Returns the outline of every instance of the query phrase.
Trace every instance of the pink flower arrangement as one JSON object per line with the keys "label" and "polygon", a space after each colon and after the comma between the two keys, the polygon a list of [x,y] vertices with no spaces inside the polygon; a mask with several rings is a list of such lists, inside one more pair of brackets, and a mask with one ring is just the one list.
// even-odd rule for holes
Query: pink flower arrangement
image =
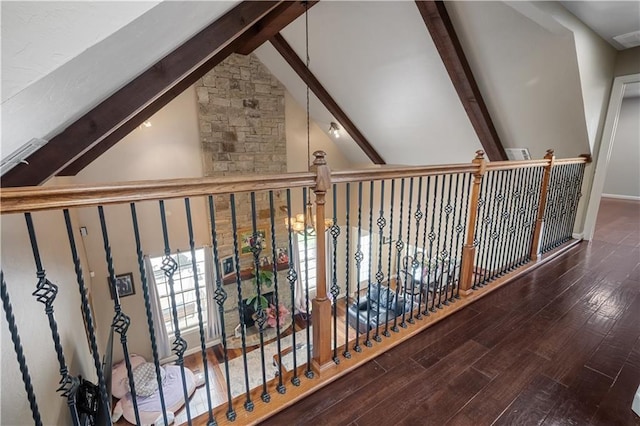
{"label": "pink flower arrangement", "polygon": [[277,324],[277,319],[279,318],[280,325],[282,325],[286,316],[290,314],[290,311],[282,304],[280,304],[278,309],[272,304],[270,304],[265,311],[267,315],[267,326],[276,328]]}

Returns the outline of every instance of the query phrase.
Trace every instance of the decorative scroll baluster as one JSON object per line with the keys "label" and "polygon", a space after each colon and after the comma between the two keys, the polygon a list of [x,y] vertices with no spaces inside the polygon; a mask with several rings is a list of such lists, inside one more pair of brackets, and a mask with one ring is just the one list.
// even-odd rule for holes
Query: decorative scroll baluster
{"label": "decorative scroll baluster", "polygon": [[454,240],[457,236],[455,228],[457,211],[456,204],[456,200],[458,196],[460,174],[455,174],[455,185],[453,193],[453,206],[451,203],[451,184],[452,176],[450,180],[449,194],[447,203],[452,213],[451,234],[449,238],[449,260],[448,265],[449,269],[448,278],[448,284],[451,283],[451,294],[449,297],[449,291],[447,288],[445,304],[448,301],[453,302],[454,298],[456,283],[456,273],[458,266],[457,255],[458,251],[454,251]]}
{"label": "decorative scroll baluster", "polygon": [[[397,240],[395,245],[397,253],[396,256],[396,274],[395,297],[395,302],[396,308],[394,313],[393,324],[391,330],[395,332],[399,332],[398,323],[398,314],[397,309],[400,302],[400,278],[401,256],[404,245],[402,238],[402,225],[404,201],[405,183],[405,179],[401,178],[400,201],[400,211],[398,217],[399,217],[398,234]],[[404,301],[403,303],[403,313],[404,311]],[[402,326],[406,327],[406,323]]]}
{"label": "decorative scroll baluster", "polygon": [[495,272],[494,277],[499,277],[504,275],[504,266],[507,264],[504,258],[505,252],[505,245],[508,237],[509,221],[510,202],[512,198],[510,195],[512,184],[512,170],[506,170],[502,172],[504,180],[501,192],[502,196],[501,209],[499,204],[500,219],[498,223],[498,239],[494,257],[495,259]]}
{"label": "decorative scroll baluster", "polygon": [[30,213],[25,213],[25,217],[32,249],[36,266],[38,282],[36,286],[36,290],[32,293],[36,300],[44,305],[50,328],[59,365],[59,372],[61,376],[60,385],[57,391],[61,393],[67,400],[73,424],[79,426],[79,419],[77,411],[75,398],[79,384],[78,378],[73,376],[69,373],[64,355],[57,324],[55,318],[53,304],[58,292],[58,286],[52,283],[46,278],[46,274],[42,264],[36,238],[36,235],[31,215]]}
{"label": "decorative scroll baluster", "polygon": [[421,314],[428,316],[429,312],[428,306],[429,302],[429,275],[427,274],[426,278],[427,282],[425,284],[425,273],[424,275],[425,267],[425,259],[427,235],[429,206],[431,176],[427,176],[425,196],[425,204],[424,217],[425,221],[423,230],[422,249],[423,253],[420,267],[421,283],[421,291],[419,295],[419,311],[420,309],[422,295],[424,291],[425,303],[425,307]]}
{"label": "decorative scroll baluster", "polygon": [[[380,306],[380,293],[382,292],[383,286],[384,274],[382,270],[382,262],[383,234],[384,228],[386,225],[386,220],[384,217],[384,193],[385,181],[381,180],[380,199],[380,205],[379,216],[376,222],[379,230],[378,261],[378,266],[376,276],[376,280],[378,287],[377,305]],[[382,340],[380,336],[380,316],[378,315],[376,322],[376,331],[373,339],[379,342]]]}
{"label": "decorative scroll baluster", "polygon": [[448,180],[447,189],[447,203],[444,208],[445,214],[445,225],[444,232],[443,249],[441,253],[442,259],[443,276],[444,292],[444,304],[449,305],[448,297],[451,266],[451,248],[447,251],[446,247],[447,239],[449,238],[448,233],[448,229],[451,213],[453,212],[453,208],[451,205],[451,199],[452,175],[448,175],[447,180]]}
{"label": "decorative scroll baluster", "polygon": [[498,259],[497,253],[500,240],[502,215],[501,210],[504,203],[504,183],[505,171],[499,171],[497,174],[497,187],[498,191],[494,198],[492,206],[492,222],[493,228],[490,237],[491,242],[489,252],[489,262],[488,260],[489,271],[487,277],[486,282],[492,281],[497,275]]}
{"label": "decorative scroll baluster", "polygon": [[235,193],[230,195],[230,203],[232,224],[235,272],[238,297],[238,308],[239,315],[242,347],[241,347],[243,362],[246,396],[244,406],[245,410],[251,412],[254,408],[254,404],[251,399],[249,383],[249,375],[247,362],[246,339],[246,322],[244,313],[241,276],[240,271],[240,264],[238,242]]}
{"label": "decorative scroll baluster", "polygon": [[[88,333],[91,350],[98,379],[98,383],[100,398],[104,408],[105,413],[110,412],[109,408],[111,405],[107,395],[107,390],[96,339],[93,315],[90,308],[80,260],[78,254],[70,216],[68,209],[64,209],[63,213],[65,220],[72,258],[74,264],[74,268],[81,298],[81,306]],[[106,415],[105,418],[109,418],[108,422],[110,422],[110,417]]]}
{"label": "decorative scroll baluster", "polygon": [[229,421],[234,421],[236,418],[236,414],[232,404],[231,384],[227,343],[227,338],[225,328],[224,302],[227,300],[227,294],[223,287],[218,248],[218,241],[215,214],[214,200],[213,196],[208,196],[209,208],[209,216],[211,227],[211,237],[215,269],[216,287],[213,297],[218,306],[221,332],[221,337],[223,348],[224,364],[226,381],[227,397],[227,402],[228,406],[226,416]]}
{"label": "decorative scroll baluster", "polygon": [[161,376],[161,371],[157,345],[154,327],[149,288],[144,263],[144,259],[141,242],[135,203],[130,203],[130,207],[135,240],[136,244],[136,253],[143,291],[143,295],[145,303],[145,308],[154,364],[155,368],[156,378],[158,385],[161,406],[162,410],[163,420],[168,424],[167,412],[162,384],[163,380]]}
{"label": "decorative scroll baluster", "polygon": [[526,237],[526,243],[522,249],[522,256],[518,265],[519,266],[523,265],[532,259],[531,248],[535,240],[535,230],[537,226],[537,217],[540,201],[541,187],[545,172],[544,169],[538,169],[530,173],[530,181],[527,188],[527,206],[525,210],[524,234]]}
{"label": "decorative scroll baluster", "polygon": [[[186,383],[186,374],[184,368],[184,354],[187,348],[187,343],[181,336],[181,330],[180,332],[175,292],[174,279],[173,277],[179,266],[175,259],[171,255],[171,251],[169,241],[169,237],[164,204],[164,200],[160,200],[159,205],[164,243],[164,256],[161,267],[167,279],[169,286],[174,328],[174,341],[172,346],[172,350],[177,357],[176,364],[180,366],[181,375],[183,387],[183,394],[185,401],[189,401],[189,396]],[[191,425],[190,405],[186,403],[186,411],[188,424]]]}
{"label": "decorative scroll baluster", "polygon": [[[356,304],[359,300],[361,290],[360,281],[361,263],[363,259],[363,254],[361,250],[361,223],[362,189],[362,182],[358,182],[358,195],[357,218],[357,243],[356,250],[354,257],[356,264]],[[362,350],[360,343],[360,316],[356,314],[356,341],[353,349],[357,352],[361,352]],[[368,324],[366,324],[367,328]]]}
{"label": "decorative scroll baluster", "polygon": [[98,212],[103,240],[103,244],[109,277],[110,288],[113,295],[114,305],[114,310],[115,314],[111,326],[119,335],[123,351],[128,378],[130,385],[130,391],[133,403],[136,422],[140,425],[140,420],[132,368],[129,357],[129,353],[127,339],[127,333],[130,323],[130,319],[122,310],[120,303],[120,297],[117,290],[115,273],[105,218],[104,211],[102,206],[98,206]]}
{"label": "decorative scroll baluster", "polygon": [[[274,291],[276,315],[276,332],[277,338],[276,342],[278,359],[282,361],[281,334],[281,322],[279,310],[280,304],[279,294],[278,263],[278,256],[276,243],[275,214],[273,191],[269,191],[270,218],[271,238],[272,262],[272,270],[274,277]],[[283,383],[282,376],[282,363],[281,361],[277,363],[278,373],[278,384],[276,387],[277,392],[281,394],[285,393],[286,389]],[[290,251],[289,254],[291,256]]]}
{"label": "decorative scroll baluster", "polygon": [[[568,217],[567,228],[566,232],[567,238],[567,242],[572,236],[573,232],[573,228],[575,224],[579,203],[582,196],[581,191],[584,177],[585,163],[579,164],[574,164],[576,176],[574,178],[574,193],[570,210],[570,214]],[[586,160],[590,162],[590,157]]]}
{"label": "decorative scroll baluster", "polygon": [[433,260],[433,244],[436,238],[435,227],[435,215],[438,185],[439,176],[436,175],[434,179],[433,201],[430,228],[428,235],[429,243],[429,252],[427,260],[428,263],[427,268],[427,275],[429,282],[429,290],[432,290],[431,305],[428,309],[435,313],[435,303],[437,287],[437,280],[431,281],[433,276],[436,276],[437,272],[433,270],[434,263]]}
{"label": "decorative scroll baluster", "polygon": [[208,368],[208,359],[206,350],[205,331],[203,326],[204,322],[202,312],[202,304],[200,294],[200,286],[198,276],[196,254],[195,244],[190,204],[189,198],[184,198],[190,249],[192,261],[192,270],[196,295],[196,304],[200,339],[201,353],[205,379],[205,387],[207,396],[208,410],[208,419],[207,426],[215,426],[216,422],[213,416],[213,408],[211,398],[211,391]]}
{"label": "decorative scroll baluster", "polygon": [[0,269],[0,294],[11,337],[22,377],[35,426],[42,426],[42,422],[28,367],[21,342],[8,292],[6,283],[4,277],[4,272]]}
{"label": "decorative scroll baluster", "polygon": [[[370,180],[369,196],[370,194],[369,211],[369,225],[368,229],[369,233],[369,244],[368,263],[367,267],[368,271],[367,278],[368,276],[367,285],[367,302],[369,305],[371,298],[371,282],[372,274],[371,276],[372,266],[372,251],[373,243],[372,239],[373,231],[372,233],[373,225],[373,206],[374,182]],[[371,347],[372,343],[370,339],[371,329],[371,321],[370,317],[371,313],[371,309],[367,309],[367,331],[366,335],[365,344],[367,347]],[[377,318],[376,321],[377,324]]]}
{"label": "decorative scroll baluster", "polygon": [[511,191],[510,219],[508,230],[508,236],[507,251],[503,271],[508,272],[513,271],[514,260],[517,256],[517,242],[516,238],[517,232],[517,223],[520,217],[520,211],[523,199],[522,188],[522,176],[524,172],[523,168],[515,170],[512,184]]}
{"label": "decorative scroll baluster", "polygon": [[340,360],[338,356],[338,338],[337,333],[338,329],[337,320],[337,315],[338,298],[340,291],[337,278],[337,248],[338,238],[341,231],[337,221],[337,188],[336,184],[333,184],[333,214],[332,225],[330,229],[330,233],[332,237],[332,265],[331,263],[332,281],[330,292],[332,299],[333,334],[333,361],[337,364],[339,364]]}
{"label": "decorative scroll baluster", "polygon": [[[345,192],[345,205],[346,209],[345,216],[346,221],[345,224],[346,233],[345,244],[345,255],[346,259],[350,259],[350,187],[350,183],[347,182]],[[345,282],[345,289],[346,293],[345,300],[345,311],[348,311],[349,307],[350,289],[350,263],[348,260],[345,267],[346,271]],[[345,321],[345,342],[343,356],[348,359],[352,358],[349,349],[349,326],[348,321]],[[358,296],[356,296],[356,304],[357,300]]]}
{"label": "decorative scroll baluster", "polygon": [[445,250],[444,253],[440,252],[440,242],[442,233],[441,232],[443,215],[444,205],[444,198],[446,182],[446,177],[443,175],[442,180],[439,209],[438,216],[438,227],[436,245],[436,260],[437,264],[436,268],[440,268],[440,276],[438,279],[437,283],[438,303],[437,308],[442,309],[442,300],[444,272],[444,258],[446,254]]}
{"label": "decorative scroll baluster", "polygon": [[[306,214],[304,216],[304,224],[305,230],[304,237],[305,267],[305,316],[306,326],[305,330],[306,334],[306,347],[307,361],[305,371],[305,377],[309,378],[313,378],[314,374],[312,370],[312,354],[311,325],[310,321],[311,317],[310,307],[309,282],[309,266],[308,259],[309,255],[308,248],[308,237],[307,230],[311,227],[317,226],[316,236],[318,232],[324,232],[324,223],[320,224],[307,223],[308,218]],[[305,211],[310,195],[307,191],[307,188],[303,188],[303,211]]]}
{"label": "decorative scroll baluster", "polygon": [[265,365],[264,342],[264,328],[266,323],[267,317],[262,301],[261,288],[262,284],[260,276],[260,256],[264,242],[258,233],[257,226],[257,213],[255,197],[255,192],[251,192],[250,195],[252,224],[252,238],[250,242],[250,250],[253,256],[254,263],[255,285],[257,294],[255,319],[259,329],[259,333],[262,380],[263,381],[261,398],[263,402],[270,402],[270,396],[267,390],[266,369]]}
{"label": "decorative scroll baluster", "polygon": [[[407,288],[407,284],[409,280],[409,270],[413,271],[413,261],[410,266],[408,261],[409,257],[409,247],[411,231],[411,218],[413,195],[413,178],[410,178],[409,185],[409,202],[407,210],[407,235],[406,239],[407,247],[406,257],[407,261],[405,266],[405,271],[403,291],[403,299],[404,297],[402,316],[401,327],[406,328],[407,327],[406,316]],[[411,287],[411,299],[413,299],[413,279],[411,279],[412,284]],[[412,308],[411,312],[414,310]],[[410,306],[413,308],[413,305]]]}
{"label": "decorative scroll baluster", "polygon": [[[461,260],[460,265],[460,269],[455,298],[460,299],[460,293],[463,276],[463,253],[464,247],[463,245],[466,240],[466,236],[465,231],[472,235],[474,230],[469,228],[468,215],[470,207],[476,209],[476,206],[470,206],[471,175],[466,174],[463,181],[462,196],[460,204],[460,208],[459,221],[456,227],[456,231],[458,235],[456,243],[456,253],[460,253]],[[464,218],[461,222],[460,220],[463,210],[464,212]],[[461,247],[457,246],[460,239],[462,242]]]}
{"label": "decorative scroll baluster", "polygon": [[[412,282],[411,295],[410,299],[412,307],[408,321],[411,324],[415,323],[413,317],[415,297],[415,275],[416,270],[419,266],[417,258],[419,243],[419,237],[420,223],[423,216],[421,209],[421,202],[423,178],[421,176],[418,181],[418,196],[416,208],[414,214],[415,224],[416,226],[414,244],[414,253],[411,271],[414,278],[410,281]],[[419,269],[419,294],[420,296],[423,290],[422,269]],[[420,310],[420,297],[419,295],[418,307],[415,317],[419,320],[422,316]],[[421,258],[424,258],[422,251],[421,252]]]}
{"label": "decorative scroll baluster", "polygon": [[477,286],[481,287],[486,283],[488,270],[488,260],[489,242],[491,238],[491,228],[492,218],[493,198],[489,195],[495,193],[495,187],[496,175],[495,171],[488,172],[485,180],[486,184],[485,190],[483,194],[483,204],[482,225],[483,229],[480,234],[478,242],[479,242],[481,260],[479,263],[482,268],[478,275],[478,281]]}
{"label": "decorative scroll baluster", "polygon": [[[294,315],[296,306],[295,301],[295,284],[298,278],[298,275],[294,267],[293,258],[293,230],[289,227],[288,234],[288,239],[289,261],[287,277],[290,288],[292,312],[292,342],[293,374],[290,382],[295,386],[300,386],[300,381],[297,370],[297,362],[296,327],[296,323]],[[292,212],[291,201],[291,190],[287,188],[286,192],[288,219],[288,223],[292,223],[291,210]]]}
{"label": "decorative scroll baluster", "polygon": [[[388,287],[389,287],[387,296],[390,297],[391,273],[392,249],[393,239],[392,241],[393,229],[393,208],[395,201],[395,180],[391,179],[390,206],[389,231],[389,239],[388,260],[387,271]],[[385,312],[385,328],[383,334],[386,337],[390,337],[389,326],[389,308]]]}

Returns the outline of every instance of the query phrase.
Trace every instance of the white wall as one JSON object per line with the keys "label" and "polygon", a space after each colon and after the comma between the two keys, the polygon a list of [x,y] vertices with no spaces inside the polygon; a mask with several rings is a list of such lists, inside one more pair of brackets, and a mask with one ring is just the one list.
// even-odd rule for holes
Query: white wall
{"label": "white wall", "polygon": [[619,117],[603,190],[603,196],[614,195],[640,198],[640,97],[624,99],[621,106]]}
{"label": "white wall", "polygon": [[573,39],[565,34],[555,34],[514,9],[503,2],[448,2],[447,8],[473,72],[504,147],[524,147],[529,149],[533,158],[542,158],[548,148],[554,148],[558,157],[573,157],[589,151],[587,128],[583,111],[582,98],[578,67]]}

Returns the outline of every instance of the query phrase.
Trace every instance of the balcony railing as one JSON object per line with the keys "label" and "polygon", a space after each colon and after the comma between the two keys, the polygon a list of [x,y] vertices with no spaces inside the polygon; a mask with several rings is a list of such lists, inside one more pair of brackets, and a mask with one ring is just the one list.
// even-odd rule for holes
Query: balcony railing
{"label": "balcony railing", "polygon": [[[48,400],[56,389],[67,402],[72,424],[112,424],[111,414],[121,410],[129,423],[146,424],[160,421],[192,424],[251,423],[265,418],[382,353],[503,284],[575,241],[572,236],[587,157],[557,160],[550,150],[543,160],[486,162],[480,150],[470,164],[417,167],[387,167],[366,170],[331,172],[322,152],[316,152],[311,172],[272,176],[187,179],[91,186],[68,186],[7,189],[0,194],[3,225],[22,226],[16,216],[24,216],[23,236],[14,240],[28,242],[35,268],[25,277],[24,265],[2,263],[2,304],[34,423],[56,423],[58,413],[41,412],[37,401]],[[46,323],[54,348],[40,335],[18,333],[25,328],[25,316],[17,314],[33,307],[22,299],[9,300],[29,279],[36,282],[32,297],[44,305],[44,313],[28,312],[29,322]],[[30,350],[50,351],[52,362],[58,362],[59,388],[34,388],[32,377],[46,366],[29,364]],[[57,299],[79,298],[80,312],[64,312],[85,326],[86,336],[61,339],[66,333],[58,325]],[[83,380],[66,359],[69,352],[92,359],[94,384]],[[87,279],[88,262],[93,270],[105,270],[112,300],[90,300],[101,279]],[[153,381],[142,382],[138,358],[132,349],[146,353]],[[187,306],[198,319],[198,329],[181,330]],[[196,250],[205,246],[204,270],[196,262]],[[45,270],[55,270],[57,281],[72,277],[75,283],[55,282]],[[175,272],[189,267],[188,284]],[[140,283],[137,295],[124,304],[122,298],[134,293],[135,282]],[[53,254],[59,250],[69,254],[69,264]],[[79,236],[78,230],[90,224],[91,236]],[[165,306],[161,306],[157,281],[163,281],[163,295]],[[134,274],[121,274],[123,266],[136,265]],[[113,378],[117,375],[128,382],[123,391]],[[202,373],[202,387],[195,386],[197,369]],[[112,356],[124,361],[113,369]],[[118,335],[116,347],[111,347],[113,331]],[[174,374],[173,388],[164,375]],[[189,255],[176,262],[179,250]],[[2,242],[5,252],[17,249]],[[149,254],[160,258],[153,267]],[[315,272],[315,284],[307,278]],[[196,299],[183,300],[186,293]]]}

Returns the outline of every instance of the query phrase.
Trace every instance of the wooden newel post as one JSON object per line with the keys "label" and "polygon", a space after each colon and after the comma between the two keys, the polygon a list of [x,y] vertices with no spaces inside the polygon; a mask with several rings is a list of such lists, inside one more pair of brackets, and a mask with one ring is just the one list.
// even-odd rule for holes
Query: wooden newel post
{"label": "wooden newel post", "polygon": [[473,280],[475,253],[476,251],[474,243],[475,230],[477,221],[478,207],[482,179],[486,169],[486,163],[483,150],[476,151],[476,156],[472,162],[478,166],[478,168],[474,175],[469,204],[469,221],[467,227],[467,236],[462,252],[462,261],[459,287],[461,296],[466,296],[470,294]]}
{"label": "wooden newel post", "polygon": [[322,151],[313,152],[315,159],[311,168],[316,174],[316,183],[314,188],[316,208],[316,296],[312,302],[313,348],[312,368],[319,374],[326,368],[334,364],[332,360],[331,337],[331,303],[327,296],[326,264],[325,217],[325,198],[327,190],[331,187],[331,177],[330,170],[326,162],[326,153]]}
{"label": "wooden newel post", "polygon": [[550,161],[548,163],[545,167],[542,181],[540,189],[539,203],[536,222],[535,225],[531,247],[530,256],[534,260],[538,258],[540,249],[540,241],[541,241],[544,224],[544,217],[547,201],[548,190],[551,174],[555,159],[554,150],[548,149],[544,158]]}

